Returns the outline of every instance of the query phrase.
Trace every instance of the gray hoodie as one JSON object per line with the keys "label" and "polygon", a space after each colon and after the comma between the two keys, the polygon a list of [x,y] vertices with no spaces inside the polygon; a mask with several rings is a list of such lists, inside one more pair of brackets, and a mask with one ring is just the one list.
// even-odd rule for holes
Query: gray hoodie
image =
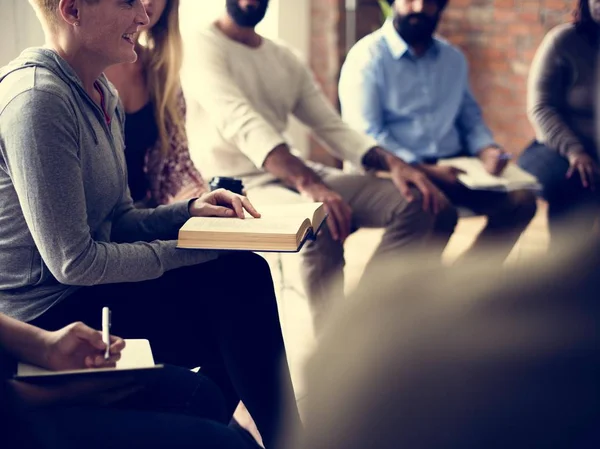
{"label": "gray hoodie", "polygon": [[93,101],[70,66],[53,51],[41,48],[26,49],[16,60],[0,70],[0,312],[25,321],[32,320],[82,286],[149,280],[160,277],[165,271],[214,259],[218,252],[177,249],[175,241],[179,227],[189,218],[188,202],[146,210],[134,209],[127,184],[123,131],[124,114],[113,86],[102,76],[97,80],[105,99],[105,108],[110,119],[108,125],[103,112]]}

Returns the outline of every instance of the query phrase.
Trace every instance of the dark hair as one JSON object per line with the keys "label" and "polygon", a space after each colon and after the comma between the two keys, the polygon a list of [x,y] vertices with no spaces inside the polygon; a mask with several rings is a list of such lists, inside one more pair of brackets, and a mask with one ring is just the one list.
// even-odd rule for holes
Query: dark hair
{"label": "dark hair", "polygon": [[596,39],[598,34],[598,25],[592,18],[589,6],[589,0],[578,0],[577,6],[573,13],[574,23],[576,30],[581,33],[587,35],[591,38]]}
{"label": "dark hair", "polygon": [[[449,0],[436,0],[436,2],[438,5],[440,11],[444,10],[449,2]],[[387,3],[391,6],[396,1],[394,0],[387,0]]]}

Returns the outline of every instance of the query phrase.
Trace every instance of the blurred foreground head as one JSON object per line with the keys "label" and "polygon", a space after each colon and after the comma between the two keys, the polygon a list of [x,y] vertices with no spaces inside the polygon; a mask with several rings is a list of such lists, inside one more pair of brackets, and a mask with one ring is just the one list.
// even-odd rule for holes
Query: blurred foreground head
{"label": "blurred foreground head", "polygon": [[600,242],[586,242],[581,248],[557,254],[552,260],[541,260],[535,265],[500,271],[478,266],[443,269],[438,266],[426,268],[413,259],[408,267],[391,260],[382,264],[379,271],[381,275],[364,283],[324,331],[319,348],[307,366],[305,416],[306,430],[305,441],[297,446],[306,449],[338,449],[549,448],[576,448],[599,447],[600,415]]}

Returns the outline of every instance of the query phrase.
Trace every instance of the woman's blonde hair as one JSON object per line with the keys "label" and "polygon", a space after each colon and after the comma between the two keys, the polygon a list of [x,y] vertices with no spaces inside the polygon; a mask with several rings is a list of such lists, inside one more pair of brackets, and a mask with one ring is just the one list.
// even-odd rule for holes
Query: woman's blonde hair
{"label": "woman's blonde hair", "polygon": [[179,108],[180,94],[180,72],[183,55],[183,45],[179,25],[179,0],[167,0],[166,7],[157,23],[149,30],[142,33],[140,40],[146,48],[142,53],[142,62],[146,70],[147,83],[155,114],[155,118],[158,126],[161,151],[164,156],[169,151],[170,143],[170,137],[169,128],[178,133],[184,133],[184,118]]}

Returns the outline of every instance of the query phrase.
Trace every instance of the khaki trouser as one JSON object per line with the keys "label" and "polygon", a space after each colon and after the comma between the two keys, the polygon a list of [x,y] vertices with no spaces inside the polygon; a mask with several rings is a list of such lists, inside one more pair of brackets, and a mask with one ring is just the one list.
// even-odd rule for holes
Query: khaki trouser
{"label": "khaki trouser", "polygon": [[[367,228],[385,228],[384,234],[371,260],[387,255],[407,253],[426,248],[433,254],[440,256],[457,223],[457,216],[455,208],[448,208],[437,215],[423,210],[420,192],[414,191],[415,200],[409,203],[400,193],[390,180],[379,178],[373,175],[348,174],[339,170],[317,164],[310,164],[330,188],[340,194],[353,210],[352,229]],[[310,304],[315,329],[319,332],[327,311],[332,306],[332,300],[344,298],[344,284],[343,271],[345,263],[343,245],[332,238],[327,226],[324,226],[318,236],[317,240],[306,244],[302,251],[301,278]],[[311,201],[278,182],[248,189],[248,196],[254,205],[267,204],[291,204]],[[365,274],[369,271],[368,265]]]}

